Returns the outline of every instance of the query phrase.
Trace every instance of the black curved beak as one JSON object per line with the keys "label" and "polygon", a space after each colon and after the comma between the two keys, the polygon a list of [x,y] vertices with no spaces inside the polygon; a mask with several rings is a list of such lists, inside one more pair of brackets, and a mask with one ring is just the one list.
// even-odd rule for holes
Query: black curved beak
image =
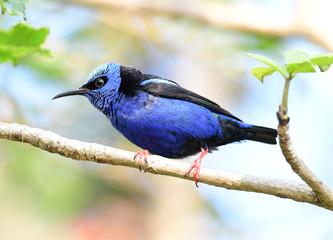
{"label": "black curved beak", "polygon": [[80,89],[75,89],[63,92],[59,94],[58,94],[52,98],[52,100],[63,97],[75,95],[83,95],[87,93],[88,93],[89,90],[85,88],[78,88]]}

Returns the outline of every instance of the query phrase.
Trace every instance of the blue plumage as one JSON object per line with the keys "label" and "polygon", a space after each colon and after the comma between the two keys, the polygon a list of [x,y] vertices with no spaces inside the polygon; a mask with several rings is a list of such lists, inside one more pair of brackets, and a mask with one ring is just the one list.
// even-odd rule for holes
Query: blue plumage
{"label": "blue plumage", "polygon": [[[143,149],[147,149],[150,153],[172,158],[183,158],[197,153],[201,151],[200,160],[208,150],[214,150],[218,146],[241,140],[251,140],[274,144],[277,134],[276,130],[244,123],[239,119],[210,100],[181,87],[175,82],[153,75],[145,74],[135,68],[114,63],[108,63],[99,67],[91,73],[86,84],[80,88],[59,94],[55,98],[72,95],[85,95],[91,103],[108,117],[114,127],[133,143]],[[196,171],[196,175],[199,175],[200,162],[197,166],[192,166]]]}

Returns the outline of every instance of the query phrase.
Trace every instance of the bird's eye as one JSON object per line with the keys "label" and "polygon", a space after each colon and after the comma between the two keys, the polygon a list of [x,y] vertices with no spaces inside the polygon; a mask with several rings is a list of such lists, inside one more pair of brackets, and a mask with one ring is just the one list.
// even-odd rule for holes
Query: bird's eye
{"label": "bird's eye", "polygon": [[95,83],[96,88],[100,88],[104,86],[106,82],[105,81],[105,80],[101,78],[98,78],[94,81]]}

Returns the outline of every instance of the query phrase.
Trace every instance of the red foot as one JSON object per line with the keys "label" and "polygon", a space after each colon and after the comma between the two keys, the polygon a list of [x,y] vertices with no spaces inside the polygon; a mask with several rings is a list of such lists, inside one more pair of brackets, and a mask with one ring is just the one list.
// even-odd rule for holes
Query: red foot
{"label": "red foot", "polygon": [[203,158],[208,152],[208,148],[205,149],[201,148],[201,152],[200,156],[196,159],[195,159],[193,163],[190,167],[188,171],[186,172],[185,176],[189,175],[190,172],[194,169],[194,170],[193,174],[195,183],[198,188],[198,185],[199,177],[201,165],[201,161]]}
{"label": "red foot", "polygon": [[133,159],[134,160],[138,159],[139,170],[141,171],[141,166],[144,160],[146,164],[147,162],[148,164],[147,159],[148,155],[151,155],[148,150],[142,150],[138,151],[135,155]]}

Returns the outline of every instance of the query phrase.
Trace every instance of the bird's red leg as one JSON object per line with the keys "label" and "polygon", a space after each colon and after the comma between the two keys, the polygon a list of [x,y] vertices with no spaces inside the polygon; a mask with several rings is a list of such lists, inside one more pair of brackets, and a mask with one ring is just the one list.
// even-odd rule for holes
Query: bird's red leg
{"label": "bird's red leg", "polygon": [[190,172],[194,169],[194,170],[193,174],[195,183],[198,188],[198,185],[199,177],[201,165],[201,161],[203,158],[208,152],[208,148],[206,146],[206,149],[202,148],[201,147],[201,152],[200,156],[196,159],[195,159],[193,163],[190,167],[188,171],[186,172],[185,176],[189,175]]}
{"label": "bird's red leg", "polygon": [[141,172],[141,166],[144,160],[146,164],[147,162],[147,158],[150,154],[151,155],[148,150],[141,150],[137,152],[134,157],[133,160],[137,160],[136,159],[138,160],[139,169]]}

